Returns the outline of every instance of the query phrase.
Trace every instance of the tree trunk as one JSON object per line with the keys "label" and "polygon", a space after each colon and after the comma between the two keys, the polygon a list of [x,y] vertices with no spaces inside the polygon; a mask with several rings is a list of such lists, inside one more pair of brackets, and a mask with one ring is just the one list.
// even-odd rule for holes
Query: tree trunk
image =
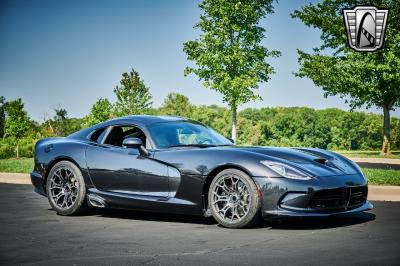
{"label": "tree trunk", "polygon": [[16,157],[18,160],[19,156],[19,143],[17,143],[16,150]]}
{"label": "tree trunk", "polygon": [[390,108],[386,106],[384,106],[383,109],[384,116],[383,120],[383,142],[381,151],[381,155],[386,155],[390,154]]}
{"label": "tree trunk", "polygon": [[232,126],[231,137],[235,144],[237,140],[237,107],[233,105],[231,106],[232,116]]}

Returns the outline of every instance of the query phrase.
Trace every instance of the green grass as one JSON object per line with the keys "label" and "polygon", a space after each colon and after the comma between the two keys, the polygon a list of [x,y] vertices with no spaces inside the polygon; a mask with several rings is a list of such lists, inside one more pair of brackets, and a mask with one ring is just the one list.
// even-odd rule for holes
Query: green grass
{"label": "green grass", "polygon": [[384,156],[380,155],[380,151],[334,151],[347,157],[351,157],[370,158],[383,158],[396,159],[400,159],[400,151],[392,151],[390,155]]}
{"label": "green grass", "polygon": [[0,159],[0,172],[19,173],[29,173],[33,170],[34,162],[33,158],[21,158],[17,159],[11,158],[13,159]]}
{"label": "green grass", "polygon": [[[363,172],[368,178],[369,184],[374,185],[393,185],[400,186],[400,170],[375,169],[369,168],[362,168]],[[33,168],[33,158],[22,158],[18,159],[0,159],[0,172],[21,173],[30,173]]]}
{"label": "green grass", "polygon": [[375,169],[373,168],[361,168],[364,173],[368,178],[369,184],[374,185],[391,185],[400,186],[400,170]]}

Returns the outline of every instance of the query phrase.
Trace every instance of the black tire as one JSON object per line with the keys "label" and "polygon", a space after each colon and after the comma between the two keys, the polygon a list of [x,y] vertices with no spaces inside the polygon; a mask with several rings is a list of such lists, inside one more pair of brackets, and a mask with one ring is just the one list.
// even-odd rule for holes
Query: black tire
{"label": "black tire", "polygon": [[[227,169],[220,172],[213,180],[210,185],[208,196],[209,207],[214,218],[219,224],[225,227],[230,228],[243,228],[255,226],[261,221],[261,215],[260,210],[261,202],[257,187],[253,180],[247,174],[242,171],[235,169]],[[227,217],[223,218],[218,200],[215,200],[215,193],[220,191],[222,188],[220,184],[224,180],[228,180],[228,176],[234,176],[240,180],[247,188],[248,193],[246,193],[246,202],[248,207],[246,213],[244,208],[241,207],[243,216],[235,220],[231,221],[227,221]],[[228,198],[232,199],[234,195],[234,189],[229,193],[221,192],[226,194]],[[243,200],[243,197],[239,196],[239,202]],[[222,201],[225,202],[231,204],[231,201]],[[235,216],[233,213],[231,217],[232,220]],[[232,200],[232,206],[235,204]],[[223,208],[227,206],[222,204]],[[242,204],[239,203],[237,206]]]}
{"label": "black tire", "polygon": [[[87,210],[86,193],[86,189],[84,180],[81,172],[79,168],[73,163],[69,161],[60,161],[53,166],[49,173],[46,183],[46,190],[48,199],[51,206],[58,214],[63,215],[74,215],[82,213]],[[64,193],[64,199],[67,199],[67,204],[64,207],[60,206],[61,197],[57,204],[55,199],[52,195],[60,193],[68,189],[74,192],[68,195],[74,195],[69,198],[65,196],[66,194]],[[74,186],[71,190],[66,184],[65,186],[53,183],[51,184],[52,180],[54,181],[60,180],[60,184],[62,183],[61,178],[57,178],[63,171],[68,174],[68,178],[72,179],[74,181],[68,183]],[[59,187],[64,187],[61,189],[57,188]],[[71,204],[70,206],[66,206],[69,204]],[[71,172],[73,175],[72,177]]]}

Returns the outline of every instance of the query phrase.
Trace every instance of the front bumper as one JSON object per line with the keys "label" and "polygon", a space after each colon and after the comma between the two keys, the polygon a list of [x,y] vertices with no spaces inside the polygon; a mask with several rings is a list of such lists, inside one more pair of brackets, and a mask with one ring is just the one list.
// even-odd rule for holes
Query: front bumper
{"label": "front bumper", "polygon": [[366,179],[360,174],[349,175],[322,177],[318,177],[308,180],[296,180],[285,178],[254,177],[262,195],[262,214],[265,219],[281,216],[301,216],[306,217],[311,216],[324,217],[328,216],[366,211],[373,208],[372,204],[367,201],[368,188]]}

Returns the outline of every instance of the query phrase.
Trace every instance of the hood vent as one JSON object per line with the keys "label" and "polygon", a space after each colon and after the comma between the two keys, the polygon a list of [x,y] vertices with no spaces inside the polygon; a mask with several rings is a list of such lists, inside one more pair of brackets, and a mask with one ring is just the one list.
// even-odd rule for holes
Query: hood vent
{"label": "hood vent", "polygon": [[328,160],[324,158],[316,158],[318,159],[314,159],[314,161],[321,164],[326,165],[326,162],[327,164]]}

